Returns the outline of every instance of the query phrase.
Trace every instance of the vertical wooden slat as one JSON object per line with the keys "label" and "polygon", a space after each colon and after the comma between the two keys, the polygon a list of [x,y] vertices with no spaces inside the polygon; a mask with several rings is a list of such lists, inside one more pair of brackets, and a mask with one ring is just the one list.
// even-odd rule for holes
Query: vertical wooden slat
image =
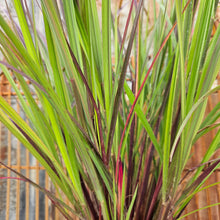
{"label": "vertical wooden slat", "polygon": [[[20,210],[20,181],[17,181],[16,184],[16,220],[19,220]],[[20,174],[21,171],[20,168],[21,164],[21,160],[20,147],[20,142],[17,141],[17,160],[16,162],[18,167],[17,170]],[[16,98],[17,105],[16,106],[16,110],[19,115],[20,112],[20,107],[18,103],[18,98]],[[20,85],[19,86],[20,88]]]}
{"label": "vertical wooden slat", "polygon": [[[39,220],[39,191],[37,188],[35,191],[36,198],[35,201],[35,216],[36,214],[35,219],[38,220]],[[39,163],[40,162],[36,161],[36,183],[39,184]]]}
{"label": "vertical wooden slat", "polygon": [[[27,182],[25,186],[25,219],[27,220],[31,219],[29,217],[30,204],[29,206],[30,202],[30,184]],[[26,170],[26,177],[29,178],[30,176],[30,155],[28,150],[26,148],[25,150],[25,154]],[[26,122],[28,123],[28,121],[26,118]]]}
{"label": "vertical wooden slat", "polygon": [[[9,178],[7,181],[7,193],[6,210],[6,220],[9,220],[9,216],[10,204],[10,186],[11,182]],[[8,159],[7,165],[10,166],[11,166],[11,152],[12,154],[11,147],[12,149],[11,142],[11,134],[9,131],[8,136],[8,155],[7,159]],[[11,103],[11,94],[9,91],[8,96],[8,100],[7,100],[10,105]],[[10,170],[7,170],[7,176],[9,177],[11,174]],[[12,86],[8,85],[7,90],[10,91],[11,91],[11,87]]]}
{"label": "vertical wooden slat", "polygon": [[[55,210],[55,219],[58,220],[59,218],[59,213],[56,207]],[[56,197],[59,198],[59,195],[57,187],[56,190]]]}
{"label": "vertical wooden slat", "polygon": [[[45,196],[45,220],[49,220],[49,200],[47,196]],[[48,191],[49,189],[49,178],[47,172],[45,175],[45,187]]]}
{"label": "vertical wooden slat", "polygon": [[[204,149],[204,155],[207,149],[207,145],[208,146],[210,145],[212,140],[213,140],[215,136],[215,132],[211,131],[209,135],[204,142],[206,142],[203,144],[206,144],[206,147],[202,148]],[[214,200],[215,195],[212,195],[213,199],[213,203],[212,202],[210,197],[211,189],[209,188],[204,191],[206,192],[207,204],[205,205],[209,205],[214,204],[215,202],[215,198]],[[208,100],[207,113],[211,111],[212,110],[214,106],[213,105],[213,99],[209,98]],[[208,214],[207,218],[211,220],[212,218],[212,212],[214,216],[214,211],[215,207],[211,207],[207,209]],[[210,185],[213,181],[214,174],[206,181],[206,185]],[[212,97],[214,98],[213,95]]]}
{"label": "vertical wooden slat", "polygon": [[[212,204],[210,200],[210,189],[206,189],[205,192],[206,192],[207,204],[207,205],[211,205]],[[210,99],[208,99],[207,113],[213,109],[213,107],[212,100]],[[208,213],[208,219],[209,219],[213,218],[211,217],[212,213],[212,209],[210,208],[207,209]],[[209,140],[208,141],[208,142],[212,142],[210,141],[214,138],[213,132],[212,131],[210,135],[209,134],[209,139],[210,139],[210,137],[211,135],[211,140]],[[212,182],[210,180],[211,176],[206,182],[207,186],[208,185]],[[206,144],[210,145],[209,144],[211,143],[207,143],[207,141],[206,139]],[[204,149],[204,155],[206,151],[206,150],[204,147],[205,151]]]}
{"label": "vertical wooden slat", "polygon": [[[29,183],[27,182],[25,187],[26,189],[25,205],[25,216],[26,220],[29,220],[29,209],[30,195],[30,191],[29,187],[30,187]],[[26,150],[26,167],[27,165],[26,173],[26,177],[29,178],[30,174],[29,169],[30,163],[29,152],[30,151]]]}

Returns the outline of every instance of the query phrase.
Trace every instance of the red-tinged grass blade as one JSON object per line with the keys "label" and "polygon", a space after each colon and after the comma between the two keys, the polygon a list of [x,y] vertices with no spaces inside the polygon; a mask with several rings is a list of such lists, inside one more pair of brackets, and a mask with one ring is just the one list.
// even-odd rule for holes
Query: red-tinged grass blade
{"label": "red-tinged grass blade", "polygon": [[[145,164],[144,169],[144,174],[142,180],[143,180],[141,185],[140,187],[139,198],[137,199],[137,203],[135,209],[136,207],[136,212],[139,213],[139,211],[141,208],[142,202],[144,198],[146,195],[146,189],[148,189],[148,184],[150,176],[150,171],[151,165],[153,158],[154,150],[154,146],[152,142],[151,143],[147,151],[147,156],[146,156],[144,164]],[[162,117],[161,116],[164,109],[161,109],[160,115],[158,118],[155,129],[154,134],[155,132],[155,136],[157,136],[159,129],[159,125]],[[155,193],[153,195],[155,198],[154,200],[156,201]],[[137,177],[138,180],[140,174],[140,172]],[[167,98],[167,96],[164,100],[165,103]],[[142,154],[141,159],[143,156]],[[156,197],[158,195],[157,193]],[[156,188],[157,190],[157,185]],[[163,106],[165,106],[164,104]],[[151,203],[152,205],[152,202]]]}
{"label": "red-tinged grass blade", "polygon": [[60,177],[57,171],[49,157],[40,150],[42,149],[39,149],[39,148],[30,137],[30,136],[25,133],[16,123],[12,121],[13,123],[24,136],[28,141],[34,148],[39,154],[47,163],[51,168],[57,176],[59,179]]}
{"label": "red-tinged grass blade", "polygon": [[154,148],[152,142],[150,146],[151,147],[149,147],[145,161],[144,174],[142,183],[140,187],[140,192],[139,190],[138,197],[139,195],[135,209],[137,213],[137,215],[142,214],[139,211],[141,208],[142,203],[144,198],[145,198],[147,192],[149,179],[150,173],[151,164],[153,156]]}
{"label": "red-tinged grass blade", "polygon": [[[126,193],[125,197],[126,199],[125,203],[128,208],[130,202],[132,198],[128,195],[132,194],[132,179],[134,171],[134,167],[133,152],[134,147],[135,143],[134,144],[135,136],[135,126],[137,121],[137,117],[136,114],[132,121],[130,131],[130,139],[129,154],[128,163],[127,178],[126,189]],[[136,85],[135,81],[132,81],[132,91],[134,94],[136,89]]]}
{"label": "red-tinged grass blade", "polygon": [[13,19],[12,15],[11,15],[7,1],[5,1],[5,2],[7,9],[6,11],[5,11],[7,15],[7,19],[10,20],[14,30],[15,30],[16,33],[19,38],[20,42],[24,45],[22,46],[25,46],[25,44],[21,29],[20,28],[15,21],[15,19]]}
{"label": "red-tinged grass blade", "polygon": [[116,184],[117,182],[117,192],[118,190],[117,199],[117,205],[118,219],[120,219],[120,214],[122,200],[121,202],[122,195],[122,191],[123,177],[123,166],[121,161],[120,160],[119,167],[119,173],[118,178]]}
{"label": "red-tinged grass blade", "polygon": [[131,197],[127,196],[131,194],[132,184],[132,180],[134,168],[133,154],[134,142],[134,137],[135,125],[135,121],[136,121],[134,117],[131,125],[130,134],[130,140],[129,153],[128,166],[127,175],[126,192],[126,197],[125,195],[126,201],[125,200],[126,204],[126,207],[130,206],[129,205],[129,203],[131,199]]}
{"label": "red-tinged grass blade", "polygon": [[6,62],[2,61],[0,61],[0,63],[4,65],[8,68],[15,71],[16,72],[27,79],[28,80],[33,84],[36,86],[42,91],[46,94],[48,95],[48,94],[44,87],[38,83],[30,77],[23,72],[16,68]]}
{"label": "red-tinged grass blade", "polygon": [[123,165],[121,161],[120,161],[119,165],[119,169],[118,182],[118,192],[120,197],[121,197],[122,189],[123,175]]}
{"label": "red-tinged grass blade", "polygon": [[141,172],[142,162],[143,159],[145,146],[146,142],[146,139],[147,137],[145,133],[144,138],[144,139],[141,145],[140,150],[140,159],[138,164],[137,175],[135,186],[136,188],[139,182]]}
{"label": "red-tinged grass blade", "polygon": [[[134,111],[135,106],[141,93],[143,89],[147,79],[155,63],[161,52],[168,40],[171,35],[171,34],[176,26],[177,22],[175,22],[173,26],[165,38],[156,55],[153,60],[143,81],[132,105],[126,121],[123,132],[121,138],[120,143],[118,149],[118,153],[116,165],[116,175],[117,177],[118,169],[119,159],[123,142],[125,135],[126,130],[131,118]],[[191,0],[188,0],[188,1],[184,8],[182,13],[184,13],[184,12],[189,4]]]}
{"label": "red-tinged grass blade", "polygon": [[126,23],[124,32],[122,40],[120,50],[120,54],[122,51],[122,47],[123,49],[124,44],[127,34],[129,23],[130,23],[132,10],[133,10],[134,0],[132,0],[130,8],[128,15],[128,17]]}
{"label": "red-tinged grass blade", "polygon": [[181,184],[186,178],[189,174],[193,172],[199,168],[206,165],[209,165],[214,162],[218,161],[218,159],[215,159],[211,160],[196,166],[189,169],[187,169],[187,171],[185,175],[184,175],[180,181]]}
{"label": "red-tinged grass blade", "polygon": [[91,200],[90,195],[87,189],[83,179],[81,175],[80,174],[80,179],[82,187],[82,188],[84,195],[84,196],[86,200],[92,216],[94,220],[99,219],[99,216],[95,209],[94,204],[95,203]]}
{"label": "red-tinged grass blade", "polygon": [[[217,160],[211,165],[206,169],[203,172],[188,188],[186,188],[182,194],[185,195],[189,194],[190,192],[197,191],[198,187],[202,186],[201,185],[206,179],[215,169],[216,167],[220,165],[220,159]],[[191,199],[188,201],[187,202],[183,208],[181,208],[180,212],[175,219],[178,219],[181,215],[184,210],[189,203]],[[199,167],[201,166],[197,166],[197,168]],[[181,198],[180,199],[181,201]],[[178,211],[177,212],[178,214]]]}
{"label": "red-tinged grass blade", "polygon": [[161,171],[157,182],[153,196],[151,202],[147,215],[146,220],[151,220],[152,218],[153,211],[157,200],[157,198],[162,186],[162,169],[161,167]]}
{"label": "red-tinged grass blade", "polygon": [[66,210],[70,211],[71,212],[75,215],[77,215],[77,213],[68,206],[62,201],[56,198],[53,193],[50,192],[46,189],[35,183],[20,173],[6,165],[0,161],[0,164],[8,169],[17,175],[21,177],[20,178],[8,177],[0,177],[0,179],[12,179],[19,180],[27,182],[36,188],[40,191],[44,193],[44,194],[48,196],[48,197],[56,208],[57,208],[64,217],[64,218],[68,220],[72,220],[72,217],[68,214]]}
{"label": "red-tinged grass blade", "polygon": [[1,175],[0,179],[2,180],[6,180],[10,179],[11,180],[15,180],[26,181],[26,180],[21,178],[15,177],[2,177]]}
{"label": "red-tinged grass blade", "polygon": [[97,114],[98,123],[98,127],[100,139],[101,148],[102,154],[102,158],[105,165],[107,165],[107,158],[106,156],[104,142],[102,128],[101,120],[101,116],[100,111],[95,101],[93,96],[86,79],[81,69],[73,52],[67,40],[66,39],[67,46],[68,44],[69,51],[71,55],[72,60],[83,82],[85,86],[89,97],[90,97],[91,101],[92,102]]}
{"label": "red-tinged grass blade", "polygon": [[112,144],[115,128],[119,108],[120,100],[121,95],[124,87],[123,87],[125,79],[127,68],[129,63],[130,53],[131,55],[132,46],[134,41],[135,33],[137,28],[139,17],[143,2],[143,0],[140,0],[136,14],[132,29],[129,42],[128,45],[124,61],[122,68],[121,74],[119,80],[118,87],[115,98],[114,103],[112,117],[109,133],[108,144],[107,158],[108,160],[109,161]]}
{"label": "red-tinged grass blade", "polygon": [[192,183],[191,186],[190,186],[185,190],[188,192],[192,191],[193,190],[199,186],[203,181],[203,179],[204,181],[206,177],[210,175],[211,172],[212,174],[212,172],[220,163],[220,159],[219,159],[211,165],[206,169],[203,172],[195,181],[195,182]]}

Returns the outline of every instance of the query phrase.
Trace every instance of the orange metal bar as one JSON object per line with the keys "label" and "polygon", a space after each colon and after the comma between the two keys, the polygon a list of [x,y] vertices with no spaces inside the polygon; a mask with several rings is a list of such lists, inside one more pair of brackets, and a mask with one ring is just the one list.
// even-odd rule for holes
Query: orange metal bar
{"label": "orange metal bar", "polygon": [[[14,165],[9,165],[11,166],[7,166],[13,169],[17,169],[20,168],[20,170],[34,170],[39,169],[40,170],[44,170],[44,168],[43,167],[31,166],[25,165],[27,166],[21,165],[22,166]],[[0,169],[8,169],[4,167],[5,166],[0,165]]]}

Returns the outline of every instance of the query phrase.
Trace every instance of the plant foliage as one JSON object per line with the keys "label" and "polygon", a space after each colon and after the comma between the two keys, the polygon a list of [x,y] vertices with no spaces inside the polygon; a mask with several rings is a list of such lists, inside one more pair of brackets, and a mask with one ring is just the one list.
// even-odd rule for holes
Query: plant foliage
{"label": "plant foliage", "polygon": [[[102,1],[100,14],[95,0],[37,0],[38,7],[42,14],[44,22],[44,32],[39,32],[34,8],[27,7],[27,0],[14,0],[14,7],[18,20],[18,24],[8,12],[8,20],[0,14],[0,48],[6,61],[0,61],[2,70],[18,96],[20,104],[28,119],[28,123],[0,96],[0,120],[38,160],[46,170],[56,188],[66,196],[72,205],[69,209],[62,201],[62,197],[57,199],[47,191],[41,188],[54,202],[66,219],[71,219],[70,212],[83,219],[178,219],[195,193],[199,191],[204,182],[220,164],[220,158],[209,163],[209,167],[205,166],[220,145],[220,129],[212,141],[201,163],[186,184],[182,184],[184,170],[194,143],[204,134],[216,127],[220,106],[218,104],[205,118],[205,112],[208,96],[220,88],[211,89],[214,81],[220,69],[220,27],[211,39],[211,33],[218,0],[175,0],[169,14],[167,10],[169,1],[159,1],[160,11],[156,13],[156,0],[152,1],[155,9],[154,24],[149,24],[147,17],[147,5],[144,0],[130,1],[130,7],[125,28],[123,32],[118,28],[123,1],[119,1],[115,11],[111,11],[112,2],[108,0]],[[22,89],[18,89],[13,77],[19,81]],[[31,93],[30,87],[34,87],[35,95]],[[29,181],[22,175],[21,180]],[[9,70],[13,71],[12,77]]]}

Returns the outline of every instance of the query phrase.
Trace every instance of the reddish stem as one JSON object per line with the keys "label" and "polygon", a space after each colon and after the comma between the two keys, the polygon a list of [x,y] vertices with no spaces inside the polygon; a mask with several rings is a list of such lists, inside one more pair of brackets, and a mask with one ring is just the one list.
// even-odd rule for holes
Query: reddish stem
{"label": "reddish stem", "polygon": [[[174,29],[176,26],[177,22],[175,22],[173,26],[165,38],[156,55],[154,58],[154,59],[148,70],[148,71],[142,83],[138,92],[132,105],[126,121],[124,129],[121,137],[120,144],[118,149],[118,153],[116,167],[116,177],[118,174],[118,170],[120,154],[123,142],[125,135],[126,129],[129,123],[134,110],[134,108],[142,91],[146,81],[157,59],[165,45]],[[183,10],[182,12],[183,14],[189,4],[191,0],[189,0]]]}

